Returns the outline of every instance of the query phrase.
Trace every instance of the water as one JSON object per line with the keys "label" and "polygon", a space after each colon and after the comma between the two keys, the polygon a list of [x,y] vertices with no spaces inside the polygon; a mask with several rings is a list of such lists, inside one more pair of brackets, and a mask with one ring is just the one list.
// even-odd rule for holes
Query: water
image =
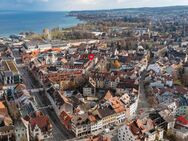
{"label": "water", "polygon": [[0,36],[8,36],[12,34],[17,34],[21,32],[32,31],[32,32],[41,33],[44,28],[48,28],[51,29],[57,27],[62,27],[64,28],[74,26],[82,22],[74,17],[71,17],[67,15],[69,13],[65,12],[31,12],[11,11],[0,11]]}

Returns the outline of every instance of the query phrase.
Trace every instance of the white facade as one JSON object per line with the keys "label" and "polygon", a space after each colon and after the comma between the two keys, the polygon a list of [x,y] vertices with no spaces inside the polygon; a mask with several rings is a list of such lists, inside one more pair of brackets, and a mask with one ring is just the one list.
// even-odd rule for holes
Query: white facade
{"label": "white facade", "polygon": [[39,127],[36,125],[33,130],[32,132],[31,130],[32,136],[32,137],[36,137],[40,140],[44,139],[43,135]]}
{"label": "white facade", "polygon": [[175,115],[177,110],[177,106],[176,102],[170,102],[166,101],[166,103],[164,100],[164,103],[160,103],[168,107],[168,108],[173,112],[171,113]]}
{"label": "white facade", "polygon": [[39,128],[36,124],[34,128],[31,132],[33,138],[34,137],[35,138],[36,136],[38,140],[42,140],[47,139],[52,137],[52,131],[49,135],[48,132],[45,134],[42,132],[40,128]]}
{"label": "white facade", "polygon": [[160,67],[158,67],[160,66],[156,64],[153,64],[149,65],[147,70],[149,71],[152,70],[157,73],[160,73],[161,71]]}
{"label": "white facade", "polygon": [[111,126],[109,125],[115,124],[119,124],[124,122],[126,117],[126,113],[125,112],[121,112],[121,113],[111,115],[102,119],[97,121],[96,123],[92,124],[91,125],[91,133],[99,132],[103,131],[100,129],[104,129],[103,130],[109,127]]}
{"label": "white facade", "polygon": [[30,141],[29,130],[29,122],[28,122],[23,119],[22,120],[21,118],[22,122],[21,124],[16,124],[15,127],[15,135],[16,141],[20,141],[24,139],[24,141]]}
{"label": "white facade", "polygon": [[119,82],[117,81],[109,81],[106,83],[106,87],[110,88],[114,88],[114,90],[117,86]]}
{"label": "white facade", "polygon": [[116,88],[116,93],[119,94],[125,93],[125,89],[123,88]]}
{"label": "white facade", "polygon": [[134,103],[131,104],[129,108],[130,110],[130,117],[133,117],[136,113],[138,105],[138,98],[137,98]]}
{"label": "white facade", "polygon": [[104,80],[96,80],[96,87],[99,88],[103,88],[104,86]]}
{"label": "white facade", "polygon": [[45,43],[41,44],[36,45],[38,44],[37,43],[33,44],[26,44],[28,43],[25,44],[26,48],[26,53],[28,53],[39,50],[42,51],[44,51],[52,48],[52,45],[50,44]]}
{"label": "white facade", "polygon": [[117,119],[117,124],[119,124],[125,121],[126,117],[126,113],[124,112],[120,113],[118,116],[117,114],[116,121]]}
{"label": "white facade", "polygon": [[38,47],[39,50],[42,51],[49,49],[53,48],[52,47],[52,45],[50,44],[39,44]]}
{"label": "white facade", "polygon": [[173,85],[173,80],[167,80],[166,83],[167,86],[172,87]]}
{"label": "white facade", "polygon": [[101,120],[98,121],[94,124],[91,125],[91,133],[97,132],[98,131],[102,129],[103,129],[103,125]]}
{"label": "white facade", "polygon": [[118,129],[118,140],[121,141],[136,141],[136,136],[132,135],[134,134],[132,133],[127,125],[125,125],[121,127]]}
{"label": "white facade", "polygon": [[90,133],[91,133],[91,125],[89,124],[78,125],[74,125],[74,123],[72,123],[72,130],[76,136],[76,137],[86,135]]}
{"label": "white facade", "polygon": [[94,92],[93,94],[92,89],[91,87],[86,87],[84,88],[83,89],[83,95],[86,96],[94,96]]}
{"label": "white facade", "polygon": [[150,83],[151,88],[152,87],[163,88],[164,86],[164,84],[160,81],[155,81],[157,82]]}
{"label": "white facade", "polygon": [[159,130],[161,129],[157,130],[153,131],[155,132],[149,133],[151,132],[146,132],[147,138],[146,136],[145,141],[150,141],[163,140],[164,132],[164,130]]}
{"label": "white facade", "polygon": [[182,127],[181,129],[173,129],[173,131],[174,135],[182,139],[188,138],[188,130],[187,129]]}

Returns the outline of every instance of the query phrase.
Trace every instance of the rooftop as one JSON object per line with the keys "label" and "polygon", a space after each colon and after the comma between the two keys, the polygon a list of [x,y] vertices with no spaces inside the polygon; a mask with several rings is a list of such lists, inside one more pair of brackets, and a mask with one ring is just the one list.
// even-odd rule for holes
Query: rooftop
{"label": "rooftop", "polygon": [[14,61],[8,61],[10,60],[6,61],[3,61],[2,64],[4,68],[4,71],[10,71],[14,73],[18,74],[19,72]]}

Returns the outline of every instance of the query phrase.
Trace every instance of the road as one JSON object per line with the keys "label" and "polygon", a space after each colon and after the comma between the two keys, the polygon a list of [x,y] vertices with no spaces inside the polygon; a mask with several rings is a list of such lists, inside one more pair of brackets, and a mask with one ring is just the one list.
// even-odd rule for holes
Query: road
{"label": "road", "polygon": [[149,109],[150,105],[149,105],[145,94],[144,81],[147,71],[145,69],[141,74],[139,84],[139,99],[137,112],[140,112],[141,110],[145,110],[144,111],[148,109]]}
{"label": "road", "polygon": [[[53,129],[53,139],[50,140],[53,141],[61,141],[69,139],[74,137],[73,134],[69,133],[66,128],[62,125],[54,110],[53,110],[49,108],[44,108],[42,109],[41,109],[44,114],[48,115],[52,123]],[[26,85],[28,89],[35,89],[40,88],[40,85],[34,80],[29,72],[26,68],[27,67],[19,67],[19,70],[23,77],[23,81],[25,85]],[[51,104],[45,95],[45,93],[43,92],[36,92],[31,94],[35,97],[39,107],[44,107],[50,105],[52,105]]]}
{"label": "road", "polygon": [[[47,140],[50,141],[64,141],[69,139],[74,138],[73,134],[68,131],[61,123],[54,110],[49,108],[42,108],[40,107],[45,107],[51,104],[47,97],[46,97],[44,92],[35,92],[30,94],[33,96],[35,96],[36,101],[38,105],[38,109],[39,107],[43,113],[48,116],[52,124],[53,128],[53,138]],[[23,83],[26,85],[27,89],[36,89],[40,88],[40,86],[38,82],[34,79],[33,78],[31,74],[27,68],[27,67],[19,64],[22,63],[19,59],[20,57],[20,53],[19,55],[18,51],[13,51],[13,54],[16,59],[17,64],[19,71],[22,76],[23,80]]]}
{"label": "road", "polygon": [[137,111],[137,114],[140,115],[140,112],[145,113],[149,111],[152,107],[151,106],[148,102],[148,98],[146,97],[145,90],[144,81],[147,73],[147,69],[149,65],[154,63],[155,62],[155,58],[153,57],[148,63],[147,67],[146,68],[143,72],[141,72],[139,83],[139,99]]}

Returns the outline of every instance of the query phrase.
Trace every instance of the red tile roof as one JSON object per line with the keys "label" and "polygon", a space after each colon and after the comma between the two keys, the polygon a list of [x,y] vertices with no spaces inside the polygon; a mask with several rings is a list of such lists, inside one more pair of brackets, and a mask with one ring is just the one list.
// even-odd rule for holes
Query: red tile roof
{"label": "red tile roof", "polygon": [[64,111],[62,111],[62,113],[60,115],[60,120],[65,126],[65,127],[70,129],[71,127],[71,122],[72,116],[68,114]]}
{"label": "red tile roof", "polygon": [[187,125],[188,124],[188,120],[183,116],[179,116],[176,120],[181,123],[185,125]]}
{"label": "red tile roof", "polygon": [[30,122],[32,130],[36,125],[44,132],[48,130],[50,128],[48,128],[50,125],[49,118],[46,116],[39,116],[41,117],[36,117],[31,119]]}

